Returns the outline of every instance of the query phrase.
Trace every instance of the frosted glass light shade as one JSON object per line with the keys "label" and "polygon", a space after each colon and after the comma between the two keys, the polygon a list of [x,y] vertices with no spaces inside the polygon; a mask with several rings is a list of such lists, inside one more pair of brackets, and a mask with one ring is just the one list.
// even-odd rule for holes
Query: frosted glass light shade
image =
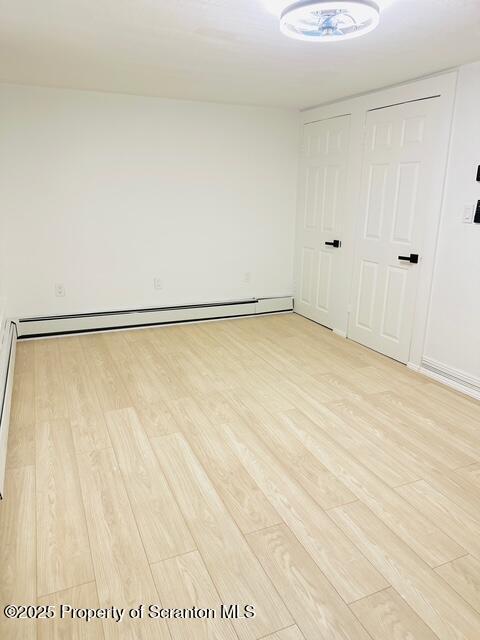
{"label": "frosted glass light shade", "polygon": [[349,39],[361,36],[373,30],[379,24],[380,10],[378,4],[372,0],[304,0],[290,5],[281,13],[280,26],[282,32],[289,37],[307,41],[328,42]]}

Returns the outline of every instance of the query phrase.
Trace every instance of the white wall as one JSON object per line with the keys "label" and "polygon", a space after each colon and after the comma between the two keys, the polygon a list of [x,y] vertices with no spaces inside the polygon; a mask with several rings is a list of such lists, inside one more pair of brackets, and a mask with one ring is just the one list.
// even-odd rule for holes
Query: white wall
{"label": "white wall", "polygon": [[[0,86],[0,187],[6,228],[0,234],[0,298],[8,298],[8,313],[15,315],[52,314],[291,294],[296,179],[298,118],[294,112],[63,90]],[[426,338],[425,358],[473,378],[480,379],[480,225],[466,225],[460,222],[464,204],[480,200],[480,184],[475,182],[476,167],[480,162],[480,63],[460,68],[452,139],[436,267]],[[67,297],[54,297],[54,282],[65,283]],[[156,276],[163,278],[164,290],[154,292],[152,280]],[[252,274],[251,284],[242,281],[246,271]]]}
{"label": "white wall", "polygon": [[477,168],[480,162],[480,62],[462,67],[459,74],[449,162],[447,173],[445,196],[427,334],[425,356],[441,365],[480,380],[480,224],[462,224],[463,205],[476,203],[480,198],[480,184],[475,181]]}
{"label": "white wall", "polygon": [[[210,104],[88,92],[3,85],[0,89],[0,189],[6,220],[8,278],[6,285],[10,313],[19,316],[69,313],[293,294],[293,245],[298,147],[298,113],[291,111]],[[64,299],[54,296],[54,283],[64,283],[67,295]],[[153,290],[153,277],[162,278],[163,291]],[[245,282],[245,273],[251,273],[251,282]]]}
{"label": "white wall", "polygon": [[0,349],[2,344],[4,335],[4,324],[7,312],[6,305],[5,289],[6,277],[6,269],[5,256],[6,240],[5,217],[5,213],[0,206]]}

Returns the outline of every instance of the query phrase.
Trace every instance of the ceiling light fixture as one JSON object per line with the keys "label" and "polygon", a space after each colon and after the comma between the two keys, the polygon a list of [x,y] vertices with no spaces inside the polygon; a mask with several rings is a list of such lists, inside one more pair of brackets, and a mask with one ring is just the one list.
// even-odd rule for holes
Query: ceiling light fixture
{"label": "ceiling light fixture", "polygon": [[280,17],[280,27],[282,32],[289,37],[302,40],[320,42],[329,42],[354,38],[365,34],[373,30],[379,24],[380,10],[379,5],[372,0],[305,0],[291,4],[285,8]]}

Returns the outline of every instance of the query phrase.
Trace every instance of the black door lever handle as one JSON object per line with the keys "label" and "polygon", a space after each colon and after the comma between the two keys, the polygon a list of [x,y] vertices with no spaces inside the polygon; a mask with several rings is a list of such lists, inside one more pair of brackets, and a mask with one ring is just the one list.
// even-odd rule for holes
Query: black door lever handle
{"label": "black door lever handle", "polygon": [[334,242],[325,242],[325,245],[331,246],[335,248],[337,248],[341,247],[341,241],[337,240],[332,241]]}
{"label": "black door lever handle", "polygon": [[407,261],[414,264],[418,264],[419,260],[419,255],[417,254],[410,254],[410,256],[398,256],[398,259],[402,261]]}

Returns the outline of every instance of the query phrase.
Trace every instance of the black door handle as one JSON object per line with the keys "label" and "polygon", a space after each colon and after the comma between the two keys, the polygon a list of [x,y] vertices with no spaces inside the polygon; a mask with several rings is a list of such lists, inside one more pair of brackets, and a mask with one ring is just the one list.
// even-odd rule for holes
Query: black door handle
{"label": "black door handle", "polygon": [[332,241],[334,242],[325,242],[325,245],[331,246],[335,248],[337,248],[341,247],[341,241],[337,240]]}
{"label": "black door handle", "polygon": [[416,264],[419,262],[419,255],[417,254],[410,254],[410,256],[398,256],[398,259],[403,261],[407,261],[411,263]]}

